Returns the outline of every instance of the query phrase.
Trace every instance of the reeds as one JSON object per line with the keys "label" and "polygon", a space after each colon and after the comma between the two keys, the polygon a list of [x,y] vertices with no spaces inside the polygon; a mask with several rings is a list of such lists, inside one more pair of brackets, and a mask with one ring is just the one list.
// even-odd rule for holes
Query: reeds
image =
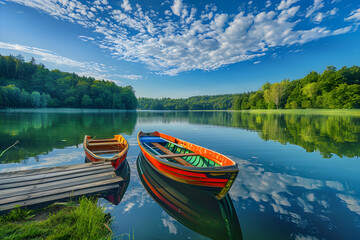
{"label": "reeds", "polygon": [[112,239],[113,235],[108,223],[111,222],[110,216],[104,213],[104,209],[98,206],[96,199],[83,197],[77,202],[79,203],[72,202],[60,205],[53,205],[45,209],[38,211],[31,211],[24,209],[16,208],[6,215],[0,217],[0,239],[86,239],[90,240],[107,239]]}

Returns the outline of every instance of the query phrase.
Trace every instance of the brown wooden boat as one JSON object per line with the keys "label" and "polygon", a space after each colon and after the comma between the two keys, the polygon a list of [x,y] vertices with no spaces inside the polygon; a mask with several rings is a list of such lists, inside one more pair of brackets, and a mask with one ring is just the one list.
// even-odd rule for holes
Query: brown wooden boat
{"label": "brown wooden boat", "polygon": [[129,147],[128,143],[125,138],[121,135],[114,135],[114,138],[102,139],[95,139],[90,136],[86,135],[84,139],[83,146],[87,159],[92,162],[99,162],[110,161],[115,170],[122,166],[126,158]]}
{"label": "brown wooden boat", "polygon": [[167,177],[179,182],[190,184],[202,189],[210,192],[220,199],[224,197],[231,187],[239,171],[237,164],[229,158],[219,153],[179,139],[159,132],[148,133],[138,132],[138,141],[140,148],[146,159],[155,170]]}

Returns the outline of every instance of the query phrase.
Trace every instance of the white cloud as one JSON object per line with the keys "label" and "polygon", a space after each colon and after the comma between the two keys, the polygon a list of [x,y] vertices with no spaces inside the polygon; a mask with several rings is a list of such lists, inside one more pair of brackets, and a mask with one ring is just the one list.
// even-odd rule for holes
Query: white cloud
{"label": "white cloud", "polygon": [[[43,62],[48,62],[53,64],[66,66],[74,68],[74,72],[81,76],[93,77],[96,79],[102,79],[106,80],[113,81],[121,85],[123,82],[117,80],[113,80],[113,78],[120,78],[132,80],[139,80],[143,78],[143,75],[127,74],[129,75],[116,74],[110,73],[110,71],[106,65],[101,63],[91,62],[84,62],[78,61],[58,55],[48,50],[16,44],[12,44],[8,43],[0,42],[0,49],[13,50],[38,56],[41,58],[39,59],[35,58]],[[94,40],[93,38],[84,36],[80,36],[78,37],[84,41],[90,40]]]}
{"label": "white cloud", "polygon": [[264,7],[268,7],[267,8],[271,6],[272,4],[270,0],[267,0],[266,2],[266,6]]}
{"label": "white cloud", "polygon": [[338,8],[334,8],[326,13],[328,13],[328,14],[333,16],[334,15],[338,12],[339,9]]}
{"label": "white cloud", "polygon": [[172,10],[175,15],[180,16],[182,8],[183,8],[182,0],[174,0],[174,4],[171,7]]}
{"label": "white cloud", "polygon": [[279,10],[283,10],[288,8],[293,4],[299,1],[300,0],[282,0],[278,6],[277,9]]}
{"label": "white cloud", "polygon": [[135,205],[135,203],[129,202],[131,203],[127,203],[123,211],[123,213],[129,212]]}
{"label": "white cloud", "polygon": [[85,42],[90,41],[94,41],[95,39],[91,37],[85,36],[77,36],[81,39],[80,40]]}
{"label": "white cloud", "polygon": [[292,238],[290,239],[297,240],[320,240],[317,237],[308,235],[296,234],[292,234]]}
{"label": "white cloud", "polygon": [[[279,5],[265,11],[247,13],[240,10],[236,14],[218,13],[215,4],[209,4],[199,11],[193,7],[189,7],[180,0],[176,0],[166,3],[172,5],[162,11],[166,15],[153,11],[144,12],[139,4],[133,6],[132,11],[128,11],[123,7],[128,4],[131,8],[129,1],[122,1],[122,7],[107,8],[100,0],[88,5],[82,3],[76,0],[70,1],[63,0],[58,3],[48,0],[11,0],[13,1],[49,14],[55,18],[79,24],[93,32],[95,36],[79,37],[82,41],[90,41],[111,54],[114,58],[134,62],[140,62],[146,64],[151,71],[159,74],[176,75],[182,72],[197,70],[211,71],[230,64],[250,60],[267,54],[271,49],[296,45],[301,45],[320,38],[349,32],[353,27],[345,26],[339,29],[331,27],[297,24],[302,21],[299,16],[307,15],[319,25],[325,17],[336,13],[338,11],[334,9],[325,13],[318,12],[323,6],[323,0],[316,0],[303,12],[299,5],[294,5],[299,0],[282,0]],[[360,9],[352,12],[346,20],[357,20]],[[130,78],[137,78],[129,74]],[[267,6],[272,2],[268,1]]]}
{"label": "white cloud", "polygon": [[90,67],[90,64],[87,62],[81,62],[57,55],[48,50],[40,49],[35,47],[31,47],[17,44],[12,44],[8,43],[0,42],[0,48],[5,49],[18,51],[36,55],[41,57],[40,60],[43,61],[50,62],[59,65],[64,65],[86,69]]}
{"label": "white cloud", "polygon": [[121,7],[126,11],[131,11],[132,9],[131,4],[130,6],[129,0],[123,0],[123,4],[122,2]]}
{"label": "white cloud", "polygon": [[[307,229],[306,225],[311,227],[313,223],[320,220],[326,225],[333,222],[332,215],[329,211],[329,198],[333,199],[330,203],[338,205],[344,205],[341,211],[348,215],[350,211],[360,215],[360,199],[347,189],[342,182],[308,178],[281,173],[268,171],[265,165],[249,160],[244,160],[232,157],[239,165],[239,172],[236,180],[230,190],[231,198],[242,206],[251,206],[256,209],[256,207],[265,208],[267,212],[272,211],[283,221],[287,221],[292,222]],[[332,196],[322,194],[325,191],[330,192]],[[295,238],[298,239],[313,239],[311,238]],[[345,206],[349,211],[344,211]]]}
{"label": "white cloud", "polygon": [[258,64],[262,62],[261,61],[258,61],[254,62],[254,64]]}
{"label": "white cloud", "polygon": [[169,232],[176,235],[177,233],[177,226],[176,228],[175,224],[177,221],[173,218],[169,216],[164,212],[163,211],[162,216],[165,218],[162,218],[162,222],[164,226],[165,227],[169,228]]}
{"label": "white cloud", "polygon": [[360,8],[356,10],[354,10],[350,13],[349,17],[345,18],[346,21],[360,21]]}
{"label": "white cloud", "polygon": [[308,8],[305,16],[308,18],[309,17],[310,17],[317,11],[324,7],[324,5],[323,0],[314,0],[313,6],[312,4],[309,8]]}
{"label": "white cloud", "polygon": [[143,78],[143,76],[141,75],[136,75],[132,74],[128,75],[118,74],[113,74],[112,76],[126,79],[133,80],[139,80]]}
{"label": "white cloud", "polygon": [[350,210],[360,215],[360,200],[352,196],[348,195],[341,194],[337,194],[337,198],[338,197],[345,203],[349,210]]}
{"label": "white cloud", "polygon": [[338,35],[346,33],[352,30],[352,27],[350,26],[342,28],[341,28],[334,31],[333,34],[334,35]]}
{"label": "white cloud", "polygon": [[321,12],[320,12],[316,14],[313,19],[315,22],[321,22],[325,16],[325,14]]}

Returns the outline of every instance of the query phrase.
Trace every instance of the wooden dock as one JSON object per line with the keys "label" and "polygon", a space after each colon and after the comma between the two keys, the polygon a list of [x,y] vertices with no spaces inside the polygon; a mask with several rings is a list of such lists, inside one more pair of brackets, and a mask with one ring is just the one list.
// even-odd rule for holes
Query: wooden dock
{"label": "wooden dock", "polygon": [[12,209],[17,205],[30,207],[31,206],[53,202],[77,197],[83,195],[88,195],[100,192],[113,190],[119,187],[119,183],[124,179],[116,175],[113,168],[110,163],[101,163],[97,164],[89,163],[79,164],[55,167],[41,168],[21,171],[0,173],[0,213],[8,211]]}

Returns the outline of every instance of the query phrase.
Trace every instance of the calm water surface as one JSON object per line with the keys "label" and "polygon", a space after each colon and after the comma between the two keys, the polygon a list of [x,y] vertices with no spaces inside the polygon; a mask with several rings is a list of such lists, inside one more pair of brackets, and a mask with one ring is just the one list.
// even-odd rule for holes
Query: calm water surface
{"label": "calm water surface", "polygon": [[[0,152],[18,140],[17,149],[11,149],[0,158],[0,171],[6,171],[82,163],[85,157],[82,147],[82,141],[85,134],[94,136],[98,138],[111,136],[115,134],[123,134],[131,144],[127,159],[131,172],[129,185],[119,205],[111,204],[105,200],[100,200],[115,219],[112,228],[116,235],[134,231],[136,239],[242,239],[279,239],[360,239],[360,117],[344,115],[286,114],[219,112],[157,112],[151,111],[129,112],[85,112],[69,111],[53,112],[0,112]],[[228,196],[221,201],[217,201],[203,193],[196,192],[163,179],[150,171],[141,161],[135,135],[140,131],[160,131],[214,150],[229,156],[239,164],[239,174]]]}

